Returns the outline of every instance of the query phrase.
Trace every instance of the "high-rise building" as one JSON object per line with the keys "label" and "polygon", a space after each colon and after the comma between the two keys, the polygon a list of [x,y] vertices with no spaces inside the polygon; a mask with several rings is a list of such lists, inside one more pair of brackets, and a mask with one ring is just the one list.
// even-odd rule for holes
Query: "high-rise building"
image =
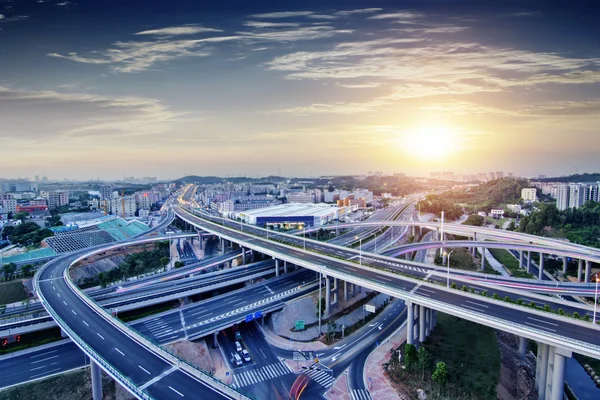
{"label": "high-rise building", "polygon": [[58,208],[64,205],[69,204],[69,197],[67,191],[53,191],[49,192],[45,191],[42,191],[41,194],[42,199],[46,200],[48,207],[50,210]]}
{"label": "high-rise building", "polygon": [[587,187],[585,193],[585,199],[584,197],[585,202],[590,201],[599,202],[600,200],[600,184],[592,184]]}
{"label": "high-rise building", "polygon": [[111,197],[112,187],[108,185],[102,185],[100,188],[99,193],[100,191],[100,200],[104,200],[112,198]]}
{"label": "high-rise building", "polygon": [[136,208],[136,201],[135,196],[121,196],[113,198],[110,202],[112,214],[125,218],[130,218],[135,216]]}
{"label": "high-rise building", "polygon": [[585,193],[586,189],[585,185],[579,184],[569,184],[569,208],[576,208],[580,207],[584,204],[585,200]]}
{"label": "high-rise building", "polygon": [[569,209],[570,200],[569,202],[570,189],[569,185],[565,184],[560,184],[562,185],[557,185],[556,192],[556,197],[557,201],[556,205],[557,209],[562,211],[567,209],[568,207]]}

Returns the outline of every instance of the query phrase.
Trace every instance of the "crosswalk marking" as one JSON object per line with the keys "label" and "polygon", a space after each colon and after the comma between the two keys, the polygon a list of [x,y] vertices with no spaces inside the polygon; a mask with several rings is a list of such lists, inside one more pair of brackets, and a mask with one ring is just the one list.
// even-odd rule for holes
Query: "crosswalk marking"
{"label": "crosswalk marking", "polygon": [[316,382],[320,385],[326,388],[330,387],[333,383],[333,379],[330,373],[325,371],[322,371],[314,369],[315,370],[307,370],[305,373],[309,376]]}
{"label": "crosswalk marking", "polygon": [[234,374],[232,384],[234,388],[239,388],[255,384],[291,373],[291,369],[282,360],[278,363],[272,364],[253,370],[249,370]]}
{"label": "crosswalk marking", "polygon": [[351,394],[352,400],[372,400],[372,399],[368,391],[364,389],[356,389],[351,391]]}

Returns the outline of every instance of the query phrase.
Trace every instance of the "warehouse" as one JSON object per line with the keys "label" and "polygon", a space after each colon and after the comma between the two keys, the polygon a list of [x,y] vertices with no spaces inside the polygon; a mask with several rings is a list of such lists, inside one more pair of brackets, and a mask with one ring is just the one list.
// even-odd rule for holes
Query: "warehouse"
{"label": "warehouse", "polygon": [[240,212],[238,216],[244,223],[261,226],[272,226],[276,228],[292,229],[302,227],[322,226],[338,218],[338,208],[327,204],[288,203],[275,206]]}

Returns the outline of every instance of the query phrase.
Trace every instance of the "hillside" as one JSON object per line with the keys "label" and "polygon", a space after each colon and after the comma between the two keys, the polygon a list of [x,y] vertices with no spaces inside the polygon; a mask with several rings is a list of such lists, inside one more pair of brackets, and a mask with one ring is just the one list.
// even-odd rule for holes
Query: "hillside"
{"label": "hillside", "polygon": [[570,182],[583,183],[596,182],[600,181],[600,173],[585,173],[581,174],[575,174],[567,176],[555,177],[546,178],[542,179],[539,179],[539,181],[546,182]]}
{"label": "hillside", "polygon": [[463,203],[475,210],[489,210],[502,204],[506,204],[517,203],[521,197],[521,190],[530,186],[528,180],[517,178],[503,178],[490,181],[482,184],[474,188],[456,190],[444,193],[445,198],[455,203]]}

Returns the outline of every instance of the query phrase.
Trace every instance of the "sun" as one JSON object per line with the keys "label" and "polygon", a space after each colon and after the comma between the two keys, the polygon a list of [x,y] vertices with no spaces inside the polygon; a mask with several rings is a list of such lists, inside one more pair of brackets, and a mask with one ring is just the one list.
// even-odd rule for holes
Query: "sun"
{"label": "sun", "polygon": [[450,127],[438,126],[425,126],[405,133],[400,145],[405,152],[416,158],[423,159],[440,159],[450,155],[457,151],[457,138],[455,133]]}

